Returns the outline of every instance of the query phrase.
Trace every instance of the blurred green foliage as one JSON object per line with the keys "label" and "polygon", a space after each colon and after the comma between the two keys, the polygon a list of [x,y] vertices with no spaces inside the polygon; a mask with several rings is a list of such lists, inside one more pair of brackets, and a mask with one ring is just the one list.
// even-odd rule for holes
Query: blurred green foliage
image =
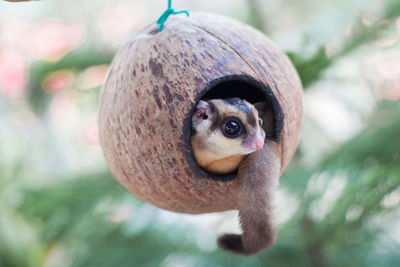
{"label": "blurred green foliage", "polygon": [[[24,168],[24,161],[13,167],[6,166],[0,161],[0,204],[0,267],[41,266],[130,266],[347,266],[374,266],[387,267],[400,266],[400,244],[392,239],[382,223],[397,221],[399,217],[399,204],[391,205],[388,199],[399,194],[400,182],[400,107],[399,102],[382,101],[376,106],[373,114],[368,118],[362,131],[319,160],[316,164],[305,164],[300,150],[281,180],[281,186],[297,199],[298,205],[293,215],[280,228],[277,245],[253,257],[245,258],[227,254],[218,250],[200,248],[193,238],[188,228],[181,225],[171,226],[158,223],[162,212],[135,199],[122,189],[109,172],[95,173],[90,175],[56,176],[53,183],[31,187],[24,184],[24,175],[18,171]],[[338,51],[328,57],[325,45],[319,46],[312,55],[308,57],[300,53],[287,52],[299,72],[305,89],[310,89],[312,84],[324,78],[322,74],[338,61],[380,37],[400,15],[400,0],[385,1],[385,11],[370,25],[363,25],[361,18],[354,18],[354,34],[348,37]],[[30,68],[29,103],[40,116],[46,116],[49,103],[53,96],[42,89],[43,80],[55,71],[68,69],[78,73],[91,66],[109,63],[114,53],[85,48],[72,51],[56,62],[36,62]],[[134,213],[129,219],[115,222],[109,213],[122,205],[127,205]],[[253,25],[260,26],[262,20],[259,16],[255,1],[249,1]],[[48,259],[59,252],[62,262],[50,264]],[[333,199],[329,208],[322,206],[326,201],[330,191]],[[343,190],[334,191],[338,187]]]}
{"label": "blurred green foliage", "polygon": [[81,48],[70,52],[61,59],[55,63],[44,61],[36,62],[31,66],[30,70],[29,95],[29,100],[33,109],[34,110],[39,113],[46,111],[51,98],[49,94],[43,90],[42,83],[48,76],[56,71],[68,70],[77,73],[81,72],[88,68],[88,67],[110,63],[113,57],[114,52],[97,50],[85,48]]}
{"label": "blurred green foliage", "polygon": [[355,21],[352,26],[353,28],[353,34],[346,40],[341,49],[331,56],[327,56],[325,44],[320,46],[311,57],[305,58],[302,55],[289,52],[288,55],[296,67],[305,89],[309,88],[312,83],[318,80],[324,71],[329,67],[334,64],[336,60],[350,53],[361,46],[369,42],[371,42],[379,38],[386,28],[392,26],[392,22],[400,15],[400,1],[396,0],[386,1],[385,10],[384,8],[383,16],[375,21],[370,25],[365,25],[362,21],[361,17],[355,19]]}

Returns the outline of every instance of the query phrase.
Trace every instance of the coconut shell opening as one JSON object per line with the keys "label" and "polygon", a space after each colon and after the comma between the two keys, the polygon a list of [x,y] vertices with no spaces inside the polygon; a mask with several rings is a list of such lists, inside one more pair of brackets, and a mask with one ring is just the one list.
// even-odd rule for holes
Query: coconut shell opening
{"label": "coconut shell opening", "polygon": [[[200,100],[231,98],[237,97],[245,100],[252,104],[259,102],[266,102],[271,109],[274,119],[274,124],[272,129],[266,129],[267,125],[263,125],[264,131],[269,134],[265,138],[279,143],[280,139],[280,135],[283,125],[284,115],[278,102],[270,87],[258,81],[252,77],[244,75],[229,75],[211,81],[202,91],[192,108],[188,116],[187,120],[191,120],[197,104]],[[194,156],[190,141],[190,139],[186,139],[187,147],[186,151],[190,151],[191,155],[186,156],[191,159],[190,165],[194,171],[204,177],[205,173],[207,178],[224,181],[235,179],[237,176],[237,170],[228,174],[215,174],[204,171],[197,163]],[[184,134],[189,133],[192,137],[191,127],[191,123],[185,125]]]}
{"label": "coconut shell opening", "polygon": [[[278,102],[270,87],[258,81],[253,77],[242,75],[229,75],[212,81],[203,91],[203,94],[197,99],[195,107],[200,99],[211,99],[232,98],[237,97],[245,100],[252,104],[259,102],[266,102],[268,106],[270,106],[272,110],[274,119],[274,123],[272,136],[267,138],[279,143],[280,139],[280,134],[282,130],[284,118],[284,115]],[[266,132],[270,132],[270,129],[263,128]],[[190,115],[192,115],[194,108],[193,108]]]}

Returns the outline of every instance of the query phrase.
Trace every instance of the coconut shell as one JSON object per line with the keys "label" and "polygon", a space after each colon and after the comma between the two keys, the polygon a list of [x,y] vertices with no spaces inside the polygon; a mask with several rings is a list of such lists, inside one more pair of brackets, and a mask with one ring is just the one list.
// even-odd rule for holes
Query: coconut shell
{"label": "coconut shell", "polygon": [[[161,208],[178,212],[193,213],[203,213],[237,209],[237,180],[234,174],[221,177],[214,176],[201,170],[194,159],[190,143],[191,133],[191,117],[197,101],[216,86],[227,81],[241,81],[258,88],[270,99],[274,110],[276,137],[281,149],[281,173],[285,169],[295,152],[302,123],[302,87],[296,71],[284,53],[262,33],[251,27],[226,17],[202,13],[194,13],[187,17],[174,16],[169,18],[163,31],[159,33],[156,23],[152,24],[137,34],[118,51],[111,65],[101,94],[99,122],[100,138],[105,157],[113,175],[123,187],[138,198]],[[232,94],[237,94],[240,89],[232,90]]]}

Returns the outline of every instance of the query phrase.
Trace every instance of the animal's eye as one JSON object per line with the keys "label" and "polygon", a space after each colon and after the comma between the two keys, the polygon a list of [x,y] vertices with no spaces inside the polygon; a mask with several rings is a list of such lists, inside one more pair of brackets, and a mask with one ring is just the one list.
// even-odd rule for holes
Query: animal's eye
{"label": "animal's eye", "polygon": [[242,129],[241,125],[239,121],[234,119],[229,119],[223,126],[223,132],[225,135],[226,136],[230,138],[234,138],[240,135],[242,131]]}
{"label": "animal's eye", "polygon": [[258,120],[260,126],[264,125],[263,124],[263,121],[261,117],[259,117]]}

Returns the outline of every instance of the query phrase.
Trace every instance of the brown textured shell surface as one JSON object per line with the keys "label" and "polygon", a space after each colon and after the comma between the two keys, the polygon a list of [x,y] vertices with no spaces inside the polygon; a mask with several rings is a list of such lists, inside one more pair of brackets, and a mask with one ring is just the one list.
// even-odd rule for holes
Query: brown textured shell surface
{"label": "brown textured shell surface", "polygon": [[246,76],[251,77],[268,87],[277,100],[284,116],[283,126],[280,135],[282,171],[288,164],[296,148],[301,127],[302,115],[302,87],[295,70],[285,55],[262,33],[244,24],[225,17],[202,13],[194,13],[189,17],[172,17],[168,19],[162,32],[158,32],[156,24],[151,25],[136,35],[119,50],[112,63],[101,94],[99,119],[100,139],[107,163],[116,179],[130,192],[142,200],[168,210],[190,213],[201,213],[221,211],[237,208],[237,179],[216,179],[200,169],[196,163],[191,150],[190,142],[191,134],[190,130],[191,116],[195,104],[213,81],[232,75]]}

